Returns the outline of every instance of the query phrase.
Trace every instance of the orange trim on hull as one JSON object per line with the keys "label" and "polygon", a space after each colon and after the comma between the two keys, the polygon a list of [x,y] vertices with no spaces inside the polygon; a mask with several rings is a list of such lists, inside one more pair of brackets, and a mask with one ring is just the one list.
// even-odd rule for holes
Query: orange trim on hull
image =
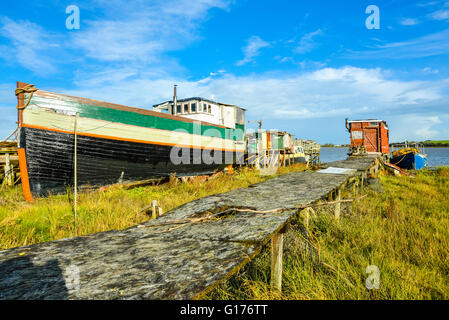
{"label": "orange trim on hull", "polygon": [[16,151],[18,151],[19,162],[19,166],[21,177],[21,182],[23,191],[26,201],[30,202],[34,202],[34,200],[30,190],[29,179],[27,169],[27,164],[26,160],[25,149],[21,148],[20,148]]}
{"label": "orange trim on hull", "polygon": [[[158,142],[126,138],[128,139],[118,137],[110,136],[81,132],[77,132],[77,135],[85,136],[115,140],[131,142],[162,145],[171,146],[175,146],[183,148],[196,148],[196,146],[190,145],[181,145],[177,144],[169,143]],[[51,128],[43,126],[33,125],[22,123],[22,127],[34,128],[37,129],[63,133],[74,134],[74,132],[72,131]],[[244,150],[223,149],[217,148],[209,148],[201,146],[200,149],[215,150],[234,152],[243,152]]]}

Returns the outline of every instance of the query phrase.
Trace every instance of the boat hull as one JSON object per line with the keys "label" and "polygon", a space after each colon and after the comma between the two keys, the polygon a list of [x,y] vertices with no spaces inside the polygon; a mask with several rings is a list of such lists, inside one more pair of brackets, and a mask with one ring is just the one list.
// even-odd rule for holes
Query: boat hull
{"label": "boat hull", "polygon": [[[97,187],[121,182],[136,181],[158,178],[175,174],[179,176],[188,176],[210,174],[217,170],[222,170],[230,163],[235,162],[239,154],[235,152],[210,150],[203,150],[191,148],[183,148],[179,150],[179,155],[184,155],[182,159],[183,163],[174,164],[170,156],[171,146],[140,143],[77,135],[77,182],[80,187]],[[20,144],[25,150],[30,190],[33,195],[42,196],[52,193],[59,193],[66,192],[66,187],[74,185],[74,134],[63,133],[24,127],[20,130]],[[206,152],[216,163],[207,163],[203,160]]]}
{"label": "boat hull", "polygon": [[66,192],[68,186],[74,186],[75,156],[76,149],[77,187],[82,188],[153,179],[171,175],[188,176],[210,174],[231,164],[243,162],[244,125],[237,124],[232,128],[152,111],[38,90],[32,94],[23,92],[18,95],[19,141],[19,164],[21,169],[22,185],[26,200],[33,201],[33,195],[41,196],[50,193],[59,193]]}
{"label": "boat hull", "polygon": [[424,154],[410,152],[405,154],[396,156],[391,159],[391,163],[403,169],[412,170],[419,170],[427,166],[427,160]]}

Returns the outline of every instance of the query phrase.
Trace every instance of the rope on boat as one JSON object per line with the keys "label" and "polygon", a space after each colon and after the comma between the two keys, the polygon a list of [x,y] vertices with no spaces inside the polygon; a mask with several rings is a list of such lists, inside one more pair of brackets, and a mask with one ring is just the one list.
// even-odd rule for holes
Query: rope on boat
{"label": "rope on boat", "polygon": [[17,88],[15,91],[15,95],[18,96],[19,94],[26,93],[30,93],[30,95],[26,103],[21,107],[20,108],[18,103],[16,107],[18,110],[22,110],[26,108],[29,104],[34,93],[35,92],[39,89],[35,88],[33,84],[28,84],[30,85],[27,85],[22,88]]}
{"label": "rope on boat", "polygon": [[404,156],[403,154],[403,157],[397,162],[393,164],[396,165],[403,161],[404,159],[407,155],[406,153]]}

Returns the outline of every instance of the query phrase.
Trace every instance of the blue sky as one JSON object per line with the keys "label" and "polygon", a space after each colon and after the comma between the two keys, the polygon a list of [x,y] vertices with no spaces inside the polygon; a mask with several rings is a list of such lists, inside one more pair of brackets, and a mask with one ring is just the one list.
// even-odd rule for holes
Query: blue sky
{"label": "blue sky", "polygon": [[[14,89],[17,81],[35,84],[38,88],[149,109],[155,104],[172,98],[172,84],[178,84],[178,97],[201,96],[247,108],[247,120],[263,120],[263,128],[289,131],[299,138],[314,139],[321,143],[349,143],[349,137],[344,126],[344,119],[378,118],[389,123],[391,140],[416,139],[449,139],[449,0],[397,1],[335,1],[193,0],[133,1],[109,0],[79,1],[19,1],[2,1],[0,7],[0,138],[6,137],[16,126],[16,117]],[[66,8],[74,4],[80,9],[80,29],[67,30],[66,25]],[[364,23],[370,14],[364,13],[368,5],[377,5],[380,13],[380,29],[368,29]]]}

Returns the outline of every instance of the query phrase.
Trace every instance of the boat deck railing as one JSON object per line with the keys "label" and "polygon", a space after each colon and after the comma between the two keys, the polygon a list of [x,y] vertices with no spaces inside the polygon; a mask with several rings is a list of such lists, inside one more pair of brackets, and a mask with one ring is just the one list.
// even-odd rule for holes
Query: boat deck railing
{"label": "boat deck railing", "polygon": [[392,144],[390,147],[390,149],[391,153],[392,153],[401,149],[408,148],[414,148],[418,150],[421,154],[425,155],[425,148],[423,144],[421,143],[415,142],[411,143],[406,141],[407,142],[396,144]]}

